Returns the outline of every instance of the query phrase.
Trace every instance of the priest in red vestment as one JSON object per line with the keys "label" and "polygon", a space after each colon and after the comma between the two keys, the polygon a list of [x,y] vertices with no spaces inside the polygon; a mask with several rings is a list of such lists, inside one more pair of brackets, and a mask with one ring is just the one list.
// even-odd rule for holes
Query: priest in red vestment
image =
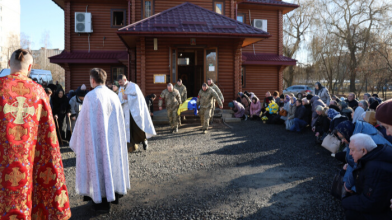
{"label": "priest in red vestment", "polygon": [[28,219],[38,219],[69,219],[71,214],[68,195],[59,145],[57,139],[56,130],[48,98],[43,88],[28,77],[33,61],[31,54],[24,50],[20,49],[13,53],[9,62],[13,74],[0,78],[0,204],[0,211],[1,219]]}

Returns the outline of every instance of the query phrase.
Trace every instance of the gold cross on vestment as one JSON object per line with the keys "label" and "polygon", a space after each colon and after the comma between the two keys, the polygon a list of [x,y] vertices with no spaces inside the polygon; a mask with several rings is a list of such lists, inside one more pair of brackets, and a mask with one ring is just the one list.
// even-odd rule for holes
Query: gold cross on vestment
{"label": "gold cross on vestment", "polygon": [[28,133],[26,128],[24,128],[21,126],[15,126],[14,128],[10,128],[9,130],[9,134],[14,136],[14,140],[16,141],[20,141],[22,137]]}
{"label": "gold cross on vestment", "polygon": [[40,179],[41,177],[44,181],[44,184],[49,184],[50,181],[55,179],[56,178],[56,174],[54,174],[51,172],[51,168],[47,168],[46,171],[40,173]]}
{"label": "gold cross on vestment", "polygon": [[47,115],[47,111],[42,110],[43,108],[44,107],[40,104],[39,103],[37,110],[36,108],[36,112],[37,120],[40,121],[41,117],[44,116],[46,117]]}
{"label": "gold cross on vestment", "polygon": [[29,113],[32,117],[33,116],[35,112],[35,108],[33,107],[29,107],[28,104],[25,103],[26,99],[25,97],[16,97],[17,101],[12,104],[13,105],[5,104],[3,111],[4,111],[4,114],[11,113],[15,118],[15,119],[14,123],[17,124],[24,124],[24,123],[23,119],[28,116]]}
{"label": "gold cross on vestment", "polygon": [[10,174],[6,174],[5,177],[5,181],[9,181],[13,184],[11,186],[13,187],[18,186],[19,181],[25,178],[27,174],[20,172],[18,167],[14,167],[13,169],[12,167],[12,172]]}
{"label": "gold cross on vestment", "polygon": [[24,85],[24,83],[18,83],[18,85],[16,86],[12,86],[11,90],[19,95],[24,96],[26,94],[30,93],[30,89],[29,88],[25,88]]}
{"label": "gold cross on vestment", "polygon": [[68,200],[67,198],[66,191],[64,190],[62,190],[60,195],[59,195],[55,197],[55,201],[59,203],[59,207],[62,208],[63,208],[65,204]]}

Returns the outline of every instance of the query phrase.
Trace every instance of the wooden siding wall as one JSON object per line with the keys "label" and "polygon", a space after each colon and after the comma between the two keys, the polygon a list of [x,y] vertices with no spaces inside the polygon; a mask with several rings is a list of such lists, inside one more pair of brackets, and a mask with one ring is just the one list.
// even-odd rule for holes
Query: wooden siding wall
{"label": "wooden siding wall", "polygon": [[[255,19],[267,19],[268,23],[268,33],[272,35],[271,37],[260,42],[254,44],[255,52],[258,53],[268,53],[279,54],[279,19],[283,14],[278,12],[280,11],[256,10],[248,8],[241,8],[239,6],[238,13],[242,13],[246,15],[245,22],[246,20],[246,24],[251,25],[251,22]],[[253,52],[253,44],[243,48],[243,52]],[[250,21],[249,16],[249,9],[250,11],[252,21]],[[244,6],[239,5],[242,7]]]}
{"label": "wooden siding wall", "polygon": [[279,91],[279,70],[280,70],[279,66],[261,66],[251,65],[247,65],[243,67],[247,68],[246,69],[246,82],[245,87],[242,88],[242,91],[254,92],[261,100],[265,97],[265,93],[269,90],[272,94],[275,91]]}
{"label": "wooden siding wall", "polygon": [[[166,90],[166,84],[153,84],[153,74],[164,74],[172,76],[169,67],[169,48],[172,46],[174,41],[176,45],[190,45],[190,38],[177,39],[169,38],[158,38],[158,51],[153,51],[153,38],[145,38],[145,61],[146,65],[145,70],[145,95],[155,93],[158,97],[165,88]],[[217,84],[220,88],[226,100],[231,100],[235,97],[234,84],[234,64],[235,44],[233,40],[225,39],[202,39],[196,38],[197,45],[203,45],[209,47],[218,47],[218,80]],[[141,60],[141,46],[140,41],[137,43],[136,54],[136,69],[137,73],[136,78],[137,78],[136,82],[142,89]],[[183,48],[186,46],[178,46],[178,48]],[[225,105],[229,104],[225,101]],[[156,102],[158,102],[157,98]]]}
{"label": "wooden siding wall", "polygon": [[[194,4],[209,10],[213,10],[213,5],[212,0],[186,0],[188,1],[180,0],[155,0],[154,10],[154,14],[158,13],[176,6],[181,4],[185,2],[193,3]],[[142,0],[135,0],[136,2],[136,8],[135,6],[136,11],[135,13],[136,17],[136,21],[138,21],[142,19]],[[225,16],[230,17],[231,15],[231,7],[232,5],[230,0],[225,0]]]}
{"label": "wooden siding wall", "polygon": [[73,65],[69,65],[70,73],[70,88],[71,90],[75,90],[84,83],[89,90],[90,88],[90,78],[89,73],[91,69],[96,67],[98,66],[106,71],[109,80],[111,76],[111,65],[109,64],[101,64],[97,65],[93,64],[71,64]]}
{"label": "wooden siding wall", "polygon": [[74,32],[75,17],[74,12],[86,12],[86,6],[89,5],[88,12],[92,12],[92,22],[93,32],[90,36],[90,51],[117,51],[126,50],[126,48],[119,38],[116,33],[119,28],[111,28],[111,9],[124,9],[128,11],[127,1],[123,1],[123,3],[100,4],[96,3],[92,4],[82,3],[71,3],[70,18],[70,38],[71,50],[82,50],[86,51],[89,49],[88,40],[88,34],[80,34]]}

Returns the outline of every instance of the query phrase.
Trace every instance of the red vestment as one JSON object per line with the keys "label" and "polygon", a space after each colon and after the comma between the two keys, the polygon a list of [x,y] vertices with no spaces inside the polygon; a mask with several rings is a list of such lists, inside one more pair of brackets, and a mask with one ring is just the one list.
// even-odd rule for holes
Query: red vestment
{"label": "red vestment", "polygon": [[71,214],[68,195],[59,145],[57,139],[56,130],[48,98],[43,88],[38,84],[20,73],[15,73],[0,79],[0,201],[0,219],[38,219],[69,219]]}

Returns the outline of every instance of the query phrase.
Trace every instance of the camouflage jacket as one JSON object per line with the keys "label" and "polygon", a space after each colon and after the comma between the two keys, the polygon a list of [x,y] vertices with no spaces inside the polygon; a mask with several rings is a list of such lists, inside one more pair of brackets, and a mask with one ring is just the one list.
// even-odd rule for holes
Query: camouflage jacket
{"label": "camouflage jacket", "polygon": [[176,88],[179,92],[181,97],[181,101],[184,102],[187,100],[187,91],[186,86],[182,84],[181,86],[178,86],[178,84],[175,84],[174,87],[175,90]]}
{"label": "camouflage jacket", "polygon": [[215,98],[218,102],[219,107],[222,107],[223,105],[220,98],[219,98],[217,93],[212,89],[209,86],[206,91],[200,90],[198,96],[197,102],[197,106],[200,106],[200,108],[212,108],[214,100]]}
{"label": "camouflage jacket", "polygon": [[224,102],[224,98],[222,93],[218,86],[214,83],[212,83],[211,86],[208,86],[211,88],[215,91],[222,102]]}
{"label": "camouflage jacket", "polygon": [[166,105],[166,109],[173,110],[174,110],[182,103],[181,101],[181,97],[179,92],[177,89],[173,89],[173,90],[174,91],[170,92],[166,89],[162,91],[162,92],[159,99],[159,107],[162,107],[163,101],[164,98]]}

